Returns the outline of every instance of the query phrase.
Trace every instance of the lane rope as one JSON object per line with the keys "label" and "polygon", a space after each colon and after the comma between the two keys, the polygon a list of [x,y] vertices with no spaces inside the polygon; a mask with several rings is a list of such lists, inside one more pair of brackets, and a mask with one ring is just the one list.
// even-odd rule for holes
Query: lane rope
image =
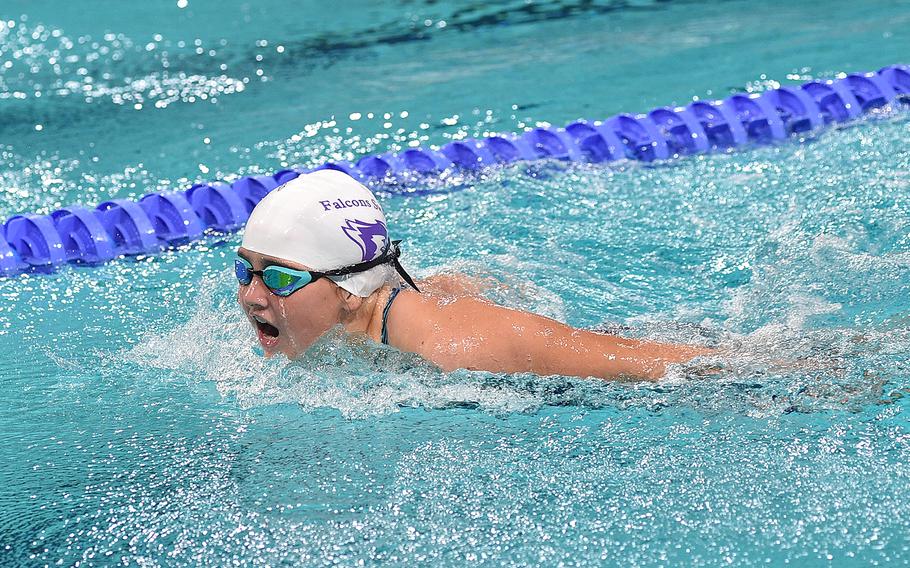
{"label": "lane rope", "polygon": [[836,80],[812,80],[797,86],[784,86],[759,93],[737,93],[718,101],[695,101],[684,107],[661,107],[642,114],[620,114],[601,121],[578,120],[561,127],[534,128],[519,134],[501,134],[450,142],[437,150],[417,148],[362,157],[356,162],[327,162],[313,169],[285,169],[270,175],[243,177],[229,184],[224,182],[199,183],[186,190],[151,193],[136,201],[115,198],[91,208],[75,204],[45,215],[25,214],[9,217],[0,229],[0,276],[10,276],[25,272],[48,272],[65,263],[96,265],[124,255],[151,254],[203,238],[207,234],[229,233],[242,228],[255,205],[271,190],[307,171],[329,168],[341,170],[369,186],[391,192],[404,191],[416,181],[453,171],[473,171],[513,162],[551,159],[595,163],[626,159],[650,162],[703,153],[721,152],[751,144],[768,144],[856,119],[867,112],[895,103],[910,106],[910,65],[891,65],[874,72],[849,74]]}

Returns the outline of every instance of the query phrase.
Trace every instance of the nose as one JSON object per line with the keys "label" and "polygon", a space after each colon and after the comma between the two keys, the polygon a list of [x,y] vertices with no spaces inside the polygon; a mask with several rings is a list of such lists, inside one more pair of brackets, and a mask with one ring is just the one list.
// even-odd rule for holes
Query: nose
{"label": "nose", "polygon": [[270,293],[258,275],[254,275],[249,285],[239,285],[238,294],[238,299],[242,307],[249,309],[263,309],[267,306]]}

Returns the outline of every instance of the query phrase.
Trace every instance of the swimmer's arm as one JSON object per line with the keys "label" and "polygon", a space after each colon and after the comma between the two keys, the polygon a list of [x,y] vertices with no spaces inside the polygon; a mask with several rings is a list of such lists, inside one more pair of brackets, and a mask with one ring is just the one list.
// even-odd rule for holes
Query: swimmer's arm
{"label": "swimmer's arm", "polygon": [[411,297],[421,305],[421,324],[411,327],[402,347],[422,355],[446,370],[461,368],[499,372],[531,372],[543,375],[555,374],[610,379],[633,378],[655,381],[664,375],[668,364],[685,362],[697,356],[711,353],[710,349],[695,346],[658,343],[625,338],[576,329],[543,316],[506,308],[472,298],[461,298],[453,302],[437,302],[428,297],[417,298]]}
{"label": "swimmer's arm", "polygon": [[697,346],[663,343],[633,339],[572,328],[567,325],[532,314],[526,314],[528,330],[518,340],[534,357],[528,362],[534,373],[598,377],[613,380],[625,378],[655,381],[663,377],[669,364],[686,362],[700,355],[707,355],[711,350]]}

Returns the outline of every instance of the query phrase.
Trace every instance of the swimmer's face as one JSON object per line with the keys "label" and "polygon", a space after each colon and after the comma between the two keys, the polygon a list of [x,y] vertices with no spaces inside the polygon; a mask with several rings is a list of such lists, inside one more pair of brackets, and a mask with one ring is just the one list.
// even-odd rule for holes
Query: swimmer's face
{"label": "swimmer's face", "polygon": [[[277,296],[268,289],[259,276],[254,276],[249,285],[240,285],[238,291],[238,301],[249,320],[267,357],[280,352],[290,358],[298,357],[323,334],[341,321],[342,302],[338,287],[329,278],[321,278],[286,297]],[[238,255],[250,262],[255,270],[262,270],[268,266],[277,265],[299,270],[307,270],[311,268],[296,263],[256,253],[240,247]]]}

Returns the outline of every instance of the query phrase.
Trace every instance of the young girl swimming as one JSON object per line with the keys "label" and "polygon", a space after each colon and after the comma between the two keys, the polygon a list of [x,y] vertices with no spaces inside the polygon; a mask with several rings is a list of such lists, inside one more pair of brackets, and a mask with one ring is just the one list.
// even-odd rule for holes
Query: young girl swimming
{"label": "young girl swimming", "polygon": [[366,337],[404,351],[416,353],[447,371],[459,368],[509,373],[523,372],[617,379],[623,378],[656,380],[664,375],[668,364],[685,362],[714,351],[703,347],[650,342],[577,329],[546,317],[497,305],[470,293],[471,282],[437,276],[415,283],[399,263],[399,241],[390,241],[383,209],[370,191],[348,175],[331,169],[303,175],[272,191],[252,211],[234,265],[239,284],[238,301],[250,321],[267,356],[282,353],[291,359],[299,356],[323,334],[341,324],[347,333]]}

